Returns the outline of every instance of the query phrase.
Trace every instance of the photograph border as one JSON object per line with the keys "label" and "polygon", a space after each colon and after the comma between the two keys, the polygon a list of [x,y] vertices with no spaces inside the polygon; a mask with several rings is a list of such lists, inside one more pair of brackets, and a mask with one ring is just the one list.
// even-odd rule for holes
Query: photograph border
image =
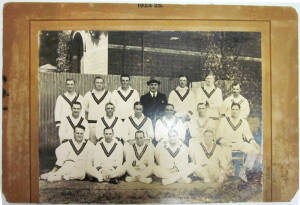
{"label": "photograph border", "polygon": [[[279,45],[282,49],[274,53],[274,38],[287,37],[277,24],[273,25],[271,16],[278,22],[284,23],[286,19],[291,23],[286,26],[297,35],[297,17],[291,8],[287,9],[289,15],[278,15],[278,11],[284,8],[276,7],[208,6],[195,6],[165,5],[161,8],[154,9],[150,11],[145,8],[139,9],[137,4],[128,5],[114,4],[33,4],[11,3],[4,6],[4,63],[5,67],[4,73],[8,80],[8,84],[4,84],[4,88],[14,95],[4,98],[3,105],[8,105],[9,111],[4,111],[3,152],[9,151],[9,155],[3,158],[3,190],[9,202],[38,202],[39,195],[38,180],[39,176],[38,153],[38,134],[38,93],[38,30],[104,30],[108,31],[117,30],[159,30],[196,31],[255,31],[262,32],[262,83],[263,105],[263,154],[264,158],[263,181],[263,195],[264,201],[289,201],[296,191],[298,186],[298,175],[293,172],[298,170],[298,148],[288,143],[284,144],[284,148],[291,151],[283,154],[278,152],[282,149],[273,139],[282,140],[287,139],[277,133],[282,133],[281,128],[289,134],[289,142],[294,143],[298,138],[298,117],[296,112],[298,104],[297,95],[297,52],[291,48],[297,46],[293,38],[285,45]],[[284,121],[271,109],[279,103],[274,101],[274,93],[277,98],[282,90],[288,98],[280,101],[280,106],[286,105],[279,110],[281,115],[288,116],[291,123],[296,130],[292,130],[284,124],[278,127],[276,123]],[[282,180],[291,187],[281,191],[282,183],[278,182],[276,167],[280,167],[280,171],[287,171],[286,162],[279,162],[286,155],[293,164],[294,169]],[[278,76],[278,69],[275,73],[271,68],[274,63],[282,72],[286,66],[287,59],[296,64],[296,69]],[[24,165],[25,169],[22,175],[18,175],[14,178],[9,177],[14,163],[14,159],[21,163],[17,167]],[[17,93],[29,102],[24,103],[25,109],[21,110],[17,102],[11,100]],[[291,87],[278,86],[281,75],[293,78],[288,81]],[[22,118],[16,120],[21,122],[18,130],[9,120],[21,113]],[[27,24],[8,26],[13,22],[20,20],[20,16],[24,18]],[[22,133],[27,136],[13,142],[8,136],[21,136],[17,133]],[[23,77],[23,90],[18,86],[13,86]],[[21,44],[8,44],[17,36]],[[22,8],[29,8],[22,12],[15,18],[14,13]],[[62,11],[72,8],[72,12],[70,16],[65,15]],[[285,50],[285,58],[273,59]],[[29,75],[24,75],[18,68],[23,68]],[[163,15],[164,11],[170,13],[167,20]],[[102,20],[92,18],[101,13]],[[285,104],[290,98],[294,99],[290,105]],[[219,11],[218,19],[212,15]],[[51,14],[51,11],[59,11],[57,15]],[[256,16],[251,16],[250,12],[256,12]],[[13,146],[23,143],[23,147]],[[16,190],[11,195],[8,190]],[[269,16],[264,13],[268,12],[274,15]],[[38,6],[40,12],[34,12]],[[74,15],[76,11],[83,14]],[[128,11],[133,14],[129,18]],[[19,152],[12,153],[14,149]],[[15,51],[16,55],[10,56]],[[17,108],[18,112],[11,109]],[[70,19],[76,15],[76,19]],[[287,110],[290,113],[282,113]],[[24,187],[26,191],[21,193]],[[19,186],[15,186],[17,181]],[[110,13],[106,11],[114,11]]]}

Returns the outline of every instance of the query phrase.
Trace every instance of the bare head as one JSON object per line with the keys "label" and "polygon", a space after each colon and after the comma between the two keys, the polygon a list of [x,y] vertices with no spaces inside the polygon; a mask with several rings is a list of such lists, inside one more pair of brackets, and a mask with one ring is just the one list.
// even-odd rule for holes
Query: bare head
{"label": "bare head", "polygon": [[74,118],[78,118],[80,115],[82,108],[82,106],[80,102],[74,102],[72,105],[72,109],[71,107],[72,111],[72,115]]}
{"label": "bare head", "polygon": [[75,80],[71,78],[67,78],[69,79],[66,79],[65,85],[66,85],[67,92],[71,93],[75,91]]}
{"label": "bare head", "polygon": [[206,76],[205,80],[205,84],[210,87],[211,86],[213,86],[215,82],[215,75],[211,72]]}
{"label": "bare head", "polygon": [[115,107],[113,103],[110,102],[105,105],[106,116],[111,117],[114,115]]}
{"label": "bare head", "polygon": [[232,86],[232,92],[234,97],[238,97],[239,96],[241,91],[241,87],[239,83],[234,83]]}
{"label": "bare head", "polygon": [[212,145],[210,144],[215,143],[215,139],[213,130],[208,129],[204,131],[204,136],[203,134],[204,138],[204,143],[207,145]]}
{"label": "bare head", "polygon": [[84,137],[85,127],[81,126],[76,126],[74,130],[74,138],[76,142],[80,143],[82,142]]}
{"label": "bare head", "polygon": [[234,118],[238,118],[240,114],[240,104],[236,103],[232,103],[231,108],[231,117]]}
{"label": "bare head", "polygon": [[167,104],[165,107],[165,116],[170,119],[174,116],[175,112],[174,109],[174,105],[172,104]]}
{"label": "bare head", "polygon": [[121,88],[124,89],[128,89],[130,84],[130,76],[128,75],[122,75],[120,76]]}
{"label": "bare head", "polygon": [[178,141],[178,132],[176,130],[172,129],[170,130],[169,130],[168,134],[169,140],[169,144],[172,145],[176,145]]}
{"label": "bare head", "polygon": [[188,82],[188,80],[187,76],[183,75],[182,75],[180,76],[179,77],[179,86],[182,88],[186,87]]}
{"label": "bare head", "polygon": [[144,145],[145,141],[145,139],[144,132],[140,130],[138,130],[137,132],[136,130],[135,136],[135,140],[137,145],[140,146]]}
{"label": "bare head", "polygon": [[104,79],[100,76],[98,76],[94,78],[94,84],[95,90],[100,91],[104,90]]}
{"label": "bare head", "polygon": [[103,132],[105,141],[108,143],[109,143],[113,140],[114,132],[112,128],[105,128]]}
{"label": "bare head", "polygon": [[207,112],[207,104],[203,102],[199,102],[201,103],[198,103],[197,108],[198,113],[200,117],[205,117]]}
{"label": "bare head", "polygon": [[143,113],[143,104],[142,106],[141,102],[138,101],[134,103],[134,115],[137,117],[141,117]]}

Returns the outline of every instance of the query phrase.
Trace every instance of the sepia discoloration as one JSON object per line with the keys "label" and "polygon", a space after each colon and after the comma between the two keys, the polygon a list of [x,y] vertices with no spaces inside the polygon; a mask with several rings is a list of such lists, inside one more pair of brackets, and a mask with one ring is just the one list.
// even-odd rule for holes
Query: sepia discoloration
{"label": "sepia discoloration", "polygon": [[[32,112],[38,107],[37,100],[37,73],[34,66],[29,77],[29,57],[29,19],[63,19],[67,21],[71,19],[96,19],[100,17],[106,19],[187,19],[214,20],[218,19],[229,20],[249,20],[242,25],[251,25],[255,27],[252,20],[262,20],[270,23],[271,33],[271,53],[266,49],[267,55],[271,55],[271,72],[266,72],[264,88],[268,88],[267,82],[271,82],[272,93],[267,95],[264,105],[272,102],[272,107],[264,107],[264,127],[269,135],[264,135],[264,161],[265,165],[264,176],[264,195],[266,201],[290,201],[298,188],[298,100],[294,97],[298,95],[297,86],[298,67],[297,54],[297,14],[294,9],[286,7],[263,7],[209,6],[192,6],[166,5],[159,9],[137,9],[137,5],[128,5],[94,4],[93,9],[87,4],[65,4],[62,8],[60,4],[17,3],[5,4],[4,11],[4,73],[8,79],[7,91],[11,94],[4,100],[4,104],[8,105],[10,111],[3,114],[3,153],[7,153],[3,157],[3,191],[8,201],[13,202],[38,202],[38,176],[37,135],[37,126],[30,126],[29,119],[32,125],[37,125],[38,119],[36,114]],[[56,28],[65,28],[76,27],[81,28],[89,26],[93,28],[92,24],[80,26],[80,22],[76,25],[74,21],[67,24],[57,24]],[[211,21],[205,25],[196,27],[197,29],[220,28],[220,23],[216,21]],[[281,111],[280,119],[271,115],[271,109]],[[143,24],[138,21],[131,28],[142,28]],[[228,22],[223,29],[232,28],[233,22]],[[20,110],[18,98],[23,99],[24,104]],[[191,23],[184,25],[190,29],[195,29]],[[20,174],[15,174],[15,169],[24,171]],[[16,126],[15,119],[19,119],[20,126]],[[272,124],[267,126],[269,120],[272,116]],[[36,58],[30,63],[37,65]],[[285,34],[286,33],[296,34],[292,37]],[[285,87],[280,83],[285,79]],[[149,26],[154,30],[158,26]],[[169,28],[176,28],[164,23]],[[31,96],[31,101],[29,101],[29,91]],[[281,152],[283,148],[288,151]],[[122,25],[122,29],[128,28]],[[14,43],[18,46],[12,47]],[[284,100],[275,101],[280,98]],[[269,177],[272,172],[272,179]],[[168,12],[168,17],[164,16]],[[115,25],[115,29],[120,28]],[[272,128],[272,133],[268,131]]]}

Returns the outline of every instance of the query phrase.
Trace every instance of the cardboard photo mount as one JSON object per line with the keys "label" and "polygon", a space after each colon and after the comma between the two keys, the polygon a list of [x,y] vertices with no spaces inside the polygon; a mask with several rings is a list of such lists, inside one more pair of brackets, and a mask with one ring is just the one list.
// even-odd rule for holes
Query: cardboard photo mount
{"label": "cardboard photo mount", "polygon": [[262,76],[263,110],[263,201],[290,201],[298,189],[298,49],[297,12],[291,7],[228,6],[200,5],[154,5],[147,7],[136,4],[58,3],[8,3],[4,5],[3,70],[4,79],[3,84],[3,157],[2,162],[3,169],[2,182],[4,196],[8,202],[37,203],[39,199],[39,189],[38,124],[39,120],[38,81],[38,31],[43,30],[134,30],[216,31],[249,31],[262,33]]}

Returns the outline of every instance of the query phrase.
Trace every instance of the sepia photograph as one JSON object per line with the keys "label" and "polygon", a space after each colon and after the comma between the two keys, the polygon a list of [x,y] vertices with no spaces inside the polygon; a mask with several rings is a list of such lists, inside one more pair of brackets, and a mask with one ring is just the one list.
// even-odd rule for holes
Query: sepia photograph
{"label": "sepia photograph", "polygon": [[39,108],[39,199],[41,203],[195,203],[258,202],[263,201],[263,148],[262,77],[261,32],[213,31],[122,31],[76,30],[46,31],[41,30],[39,34],[39,72],[38,76]]}

